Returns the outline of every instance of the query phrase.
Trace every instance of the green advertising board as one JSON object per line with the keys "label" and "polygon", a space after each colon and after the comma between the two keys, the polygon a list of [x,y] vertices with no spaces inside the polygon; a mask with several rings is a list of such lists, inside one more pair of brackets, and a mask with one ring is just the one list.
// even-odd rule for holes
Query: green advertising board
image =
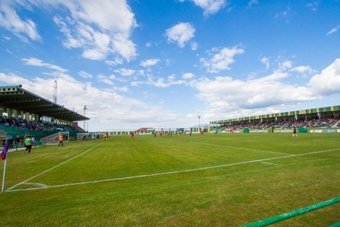
{"label": "green advertising board", "polygon": [[309,130],[305,127],[298,127],[298,132],[301,133],[307,133],[308,131]]}

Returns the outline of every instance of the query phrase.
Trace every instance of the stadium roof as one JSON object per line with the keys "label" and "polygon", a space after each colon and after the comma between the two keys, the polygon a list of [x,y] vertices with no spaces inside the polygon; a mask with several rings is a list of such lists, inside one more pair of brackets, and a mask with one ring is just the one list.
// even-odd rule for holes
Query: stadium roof
{"label": "stadium roof", "polygon": [[55,118],[60,120],[71,121],[75,121],[90,120],[86,117],[59,105],[39,96],[32,93],[24,89],[20,86],[0,86],[0,106],[20,110],[26,112],[42,115]]}

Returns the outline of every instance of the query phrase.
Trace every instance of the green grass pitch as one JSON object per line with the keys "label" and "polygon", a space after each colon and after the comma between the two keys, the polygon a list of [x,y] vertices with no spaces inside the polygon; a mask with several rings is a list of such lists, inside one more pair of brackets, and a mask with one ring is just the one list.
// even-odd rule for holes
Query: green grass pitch
{"label": "green grass pitch", "polygon": [[[339,196],[340,182],[340,134],[300,134],[296,139],[289,134],[251,134],[183,135],[165,136],[155,138],[151,136],[121,137],[110,137],[107,141],[101,140],[66,143],[64,147],[48,146],[33,149],[31,154],[18,151],[9,153],[7,161],[6,192],[0,194],[0,226],[238,226],[283,213]],[[276,226],[326,226],[340,221],[339,203],[331,206],[278,223]],[[0,161],[1,174],[4,161]]]}

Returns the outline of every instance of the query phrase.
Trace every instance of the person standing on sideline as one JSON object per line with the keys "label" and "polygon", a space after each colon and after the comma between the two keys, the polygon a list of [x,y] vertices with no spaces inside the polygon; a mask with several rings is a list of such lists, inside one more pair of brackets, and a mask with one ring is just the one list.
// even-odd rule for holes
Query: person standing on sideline
{"label": "person standing on sideline", "polygon": [[36,137],[32,136],[31,141],[32,147],[35,146],[36,143],[35,138]]}
{"label": "person standing on sideline", "polygon": [[17,135],[14,141],[15,145],[16,150],[19,146],[20,142],[20,137],[21,136]]}
{"label": "person standing on sideline", "polygon": [[61,146],[59,145],[63,146],[64,137],[63,136],[60,132],[58,138],[58,146]]}
{"label": "person standing on sideline", "polygon": [[293,128],[293,137],[297,137],[297,131],[295,125]]}
{"label": "person standing on sideline", "polygon": [[29,151],[27,152],[30,153],[32,148],[32,141],[30,137],[31,136],[27,136],[25,140],[25,147],[26,147],[25,151]]}

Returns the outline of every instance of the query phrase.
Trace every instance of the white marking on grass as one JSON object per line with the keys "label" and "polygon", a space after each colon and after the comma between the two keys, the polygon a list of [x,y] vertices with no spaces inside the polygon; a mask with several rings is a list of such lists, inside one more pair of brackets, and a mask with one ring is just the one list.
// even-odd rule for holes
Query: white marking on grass
{"label": "white marking on grass", "polygon": [[279,166],[279,164],[272,163],[268,162],[261,162],[264,164],[270,165],[274,165]]}
{"label": "white marking on grass", "polygon": [[71,158],[64,161],[59,164],[44,171],[36,175],[17,184],[7,189],[6,191],[9,191],[18,186],[22,184],[24,184],[33,179],[40,176],[57,168],[60,166],[65,164],[79,157],[80,156],[85,154],[101,145],[107,141],[105,141],[101,143],[96,145],[81,153]]}
{"label": "white marking on grass", "polygon": [[11,189],[6,190],[9,192],[20,191],[26,191],[44,189],[54,188],[58,188],[72,186],[89,184],[93,184],[107,182],[127,180],[132,179],[136,179],[149,177],[162,176],[166,175],[186,173],[191,172],[195,172],[205,170],[214,169],[233,166],[263,162],[274,160],[303,156],[316,154],[323,153],[340,150],[340,148],[335,149],[324,150],[318,151],[299,154],[293,154],[284,156],[268,158],[262,159],[252,160],[234,163],[212,166],[203,167],[199,168],[183,170],[172,171],[160,173],[147,174],[131,176],[115,178],[104,179],[100,180],[80,182],[76,183],[71,183],[59,185],[54,185],[48,186],[44,188],[36,188],[16,189]]}
{"label": "white marking on grass", "polygon": [[40,183],[26,183],[28,182],[22,184],[29,185],[35,185],[41,188],[45,188],[49,186],[48,185]]}

